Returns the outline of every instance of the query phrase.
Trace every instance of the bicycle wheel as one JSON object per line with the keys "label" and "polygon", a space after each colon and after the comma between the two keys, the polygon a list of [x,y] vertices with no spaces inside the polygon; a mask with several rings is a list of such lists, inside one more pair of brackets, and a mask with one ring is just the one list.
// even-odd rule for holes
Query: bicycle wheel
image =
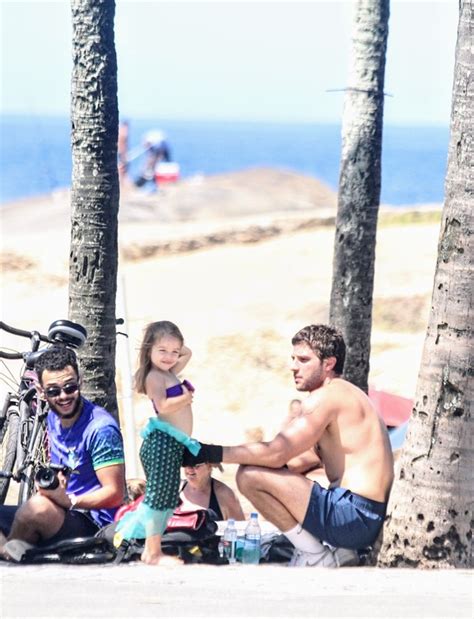
{"label": "bicycle wheel", "polygon": [[12,400],[11,393],[7,392],[4,395],[0,410],[0,443],[4,442],[3,441],[4,435],[3,430],[6,418],[7,418],[7,413],[9,409],[12,404]]}
{"label": "bicycle wheel", "polygon": [[35,486],[34,482],[36,473],[39,467],[48,463],[49,457],[47,438],[44,422],[38,417],[35,421],[32,432],[31,441],[32,441],[27,454],[28,464],[25,468],[22,474],[18,499],[18,504],[20,505],[29,499],[35,491]]}
{"label": "bicycle wheel", "polygon": [[[17,406],[13,406],[8,409],[3,426],[1,430],[0,455],[0,470],[5,473],[12,473],[16,458],[17,445],[19,428],[19,411]],[[0,505],[5,502],[10,484],[10,478],[0,477]]]}

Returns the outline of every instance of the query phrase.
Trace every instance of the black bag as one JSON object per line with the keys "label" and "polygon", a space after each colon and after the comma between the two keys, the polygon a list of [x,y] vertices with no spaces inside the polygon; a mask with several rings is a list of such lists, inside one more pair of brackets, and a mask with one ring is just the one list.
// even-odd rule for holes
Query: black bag
{"label": "black bag", "polygon": [[69,539],[62,540],[49,545],[36,546],[25,551],[21,559],[20,563],[30,564],[47,563],[62,563],[79,565],[108,563],[114,561],[116,554],[115,549],[107,539],[98,537],[78,537]]}
{"label": "black bag", "polygon": [[[144,547],[144,540],[123,541],[118,549],[113,545],[116,523],[111,523],[97,532],[95,536],[89,537],[79,537],[63,540],[50,545],[38,546],[26,550],[21,560],[23,564],[54,563],[61,563],[81,565],[89,564],[118,563],[125,561],[139,560]],[[228,560],[220,558],[218,550],[219,538],[216,533],[218,527],[213,517],[214,511],[201,509],[193,512],[177,512],[173,516],[169,525],[162,537],[162,549],[165,554],[176,556],[182,559],[185,564],[193,563],[226,564]]]}
{"label": "black bag", "polygon": [[288,563],[292,557],[295,547],[283,534],[278,534],[269,542],[269,546],[262,561],[273,563]]}

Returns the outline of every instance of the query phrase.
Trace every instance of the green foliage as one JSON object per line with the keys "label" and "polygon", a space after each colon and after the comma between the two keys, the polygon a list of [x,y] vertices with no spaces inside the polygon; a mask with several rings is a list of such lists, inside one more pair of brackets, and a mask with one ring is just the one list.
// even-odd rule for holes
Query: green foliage
{"label": "green foliage", "polygon": [[400,209],[400,211],[389,211],[379,210],[378,226],[387,226],[420,224],[441,223],[441,209],[423,210],[425,209],[411,210]]}

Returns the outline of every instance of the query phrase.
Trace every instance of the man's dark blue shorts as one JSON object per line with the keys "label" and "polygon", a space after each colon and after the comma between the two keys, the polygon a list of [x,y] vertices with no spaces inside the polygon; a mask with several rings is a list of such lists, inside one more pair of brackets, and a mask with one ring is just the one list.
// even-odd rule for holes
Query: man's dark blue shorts
{"label": "man's dark blue shorts", "polygon": [[302,527],[314,536],[336,547],[348,548],[358,550],[372,545],[375,541],[383,524],[386,511],[386,503],[379,502],[368,499],[343,488],[324,489],[318,483],[314,482],[308,507]]}
{"label": "man's dark blue shorts", "polygon": [[[69,539],[77,537],[86,537],[93,536],[99,531],[99,527],[93,520],[89,513],[81,510],[65,510],[65,520],[59,531],[52,537],[42,541],[37,545],[41,546],[53,544],[64,539]],[[10,532],[18,506],[12,506],[0,506],[0,530],[6,537]]]}

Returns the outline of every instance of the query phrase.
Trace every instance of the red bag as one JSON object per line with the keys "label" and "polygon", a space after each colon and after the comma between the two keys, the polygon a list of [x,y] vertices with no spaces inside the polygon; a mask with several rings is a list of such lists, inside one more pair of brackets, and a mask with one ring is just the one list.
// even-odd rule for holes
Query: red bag
{"label": "red bag", "polygon": [[205,509],[201,509],[188,511],[181,511],[177,509],[170,518],[167,524],[166,532],[173,532],[183,530],[198,531],[206,522],[208,513]]}
{"label": "red bag", "polygon": [[[208,537],[214,535],[217,529],[217,524],[212,518],[207,510],[201,509],[185,511],[181,511],[178,506],[169,520],[165,532],[167,534],[177,534],[179,538],[183,536],[178,534],[186,534],[185,537],[191,539],[199,539]],[[134,501],[119,508],[115,516],[114,521],[116,522],[129,511],[134,511],[144,499],[144,494]]]}
{"label": "red bag", "polygon": [[144,500],[144,494],[130,503],[122,505],[117,511],[114,518],[114,522],[118,522],[127,512],[136,510],[137,506]]}

